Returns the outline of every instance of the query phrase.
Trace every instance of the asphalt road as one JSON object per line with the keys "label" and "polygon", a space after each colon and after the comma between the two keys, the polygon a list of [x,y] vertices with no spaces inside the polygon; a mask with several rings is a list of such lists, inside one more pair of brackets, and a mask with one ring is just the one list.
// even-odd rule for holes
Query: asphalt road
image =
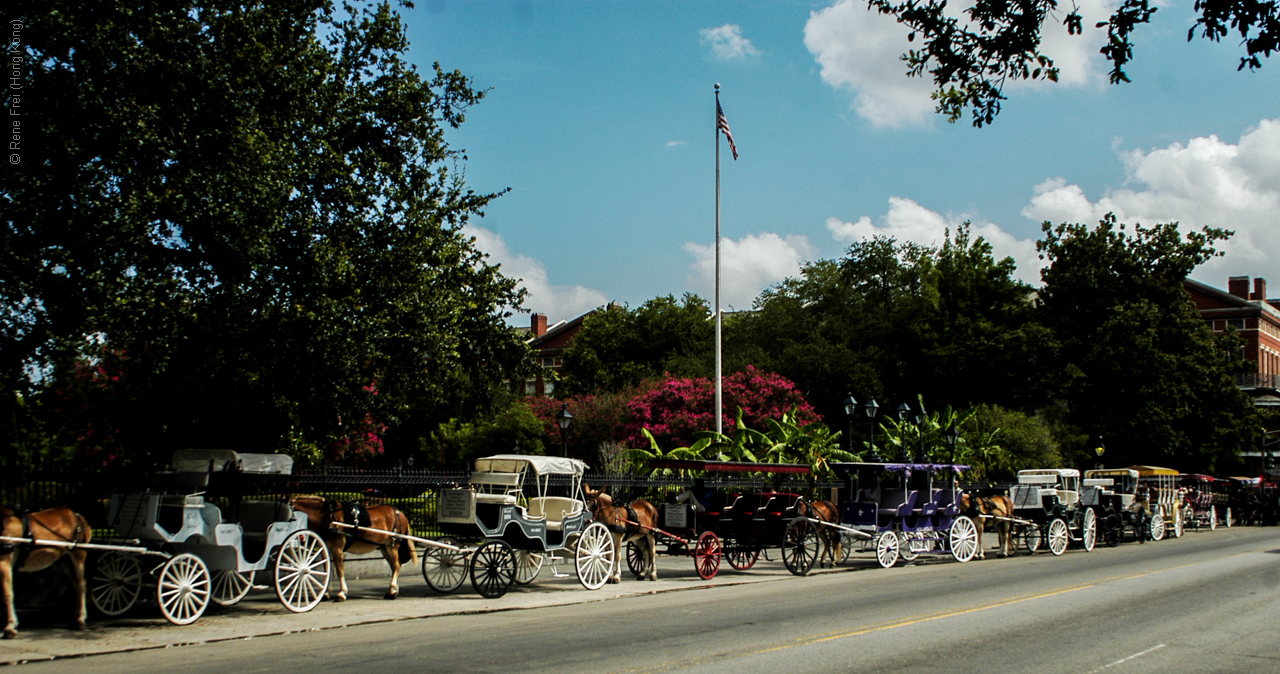
{"label": "asphalt road", "polygon": [[[858,560],[859,571],[510,612],[445,616],[271,637],[22,665],[23,673],[62,672],[120,674],[137,672],[317,674],[332,672],[643,672],[1044,672],[1129,674],[1151,672],[1280,672],[1280,528],[1237,528],[1188,534],[1183,539],[1052,556],[1045,553],[967,563],[937,562],[884,570]],[[688,563],[664,558],[660,567]]]}

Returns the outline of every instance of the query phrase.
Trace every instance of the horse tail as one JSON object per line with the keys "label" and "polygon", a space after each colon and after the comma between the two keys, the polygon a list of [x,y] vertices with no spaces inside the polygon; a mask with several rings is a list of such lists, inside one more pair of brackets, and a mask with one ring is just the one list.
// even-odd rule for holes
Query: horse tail
{"label": "horse tail", "polygon": [[[399,546],[398,553],[399,559],[401,564],[408,562],[418,563],[418,558],[413,541],[406,538],[402,538]],[[397,508],[395,511],[396,516],[397,530],[403,528],[403,533],[407,534],[411,534],[411,528],[406,515]]]}

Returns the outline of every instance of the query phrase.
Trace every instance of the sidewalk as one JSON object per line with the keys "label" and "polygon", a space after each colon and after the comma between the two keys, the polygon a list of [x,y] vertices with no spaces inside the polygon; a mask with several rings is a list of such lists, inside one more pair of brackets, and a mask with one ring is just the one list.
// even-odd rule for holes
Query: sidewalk
{"label": "sidewalk", "polygon": [[[450,595],[435,594],[425,583],[416,564],[405,568],[400,577],[400,597],[392,602],[382,598],[390,582],[384,578],[349,580],[349,599],[342,603],[326,601],[309,613],[292,614],[279,603],[273,590],[253,590],[239,605],[223,608],[211,605],[199,621],[187,626],[170,625],[152,604],[141,605],[122,618],[105,619],[91,612],[87,631],[77,632],[66,629],[67,606],[38,612],[20,612],[19,638],[0,641],[0,664],[169,647],[346,627],[356,625],[449,615],[486,613],[612,600],[632,596],[751,583],[783,581],[794,578],[779,561],[761,561],[744,573],[723,562],[718,575],[707,582],[694,573],[692,559],[661,557],[658,582],[637,581],[623,566],[623,583],[591,591],[582,587],[574,576],[554,578],[548,565],[530,586],[514,586],[504,597],[488,600],[475,593],[468,582]],[[871,568],[870,559],[857,554],[841,568],[813,573],[835,573]],[[256,581],[263,584],[265,575],[260,574]]]}

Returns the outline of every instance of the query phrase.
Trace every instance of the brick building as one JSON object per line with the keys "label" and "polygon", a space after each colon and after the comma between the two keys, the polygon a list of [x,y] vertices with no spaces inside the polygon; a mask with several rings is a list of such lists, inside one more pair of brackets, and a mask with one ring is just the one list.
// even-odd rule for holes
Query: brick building
{"label": "brick building", "polygon": [[527,342],[535,352],[535,358],[541,368],[535,378],[525,381],[525,395],[551,396],[554,392],[557,378],[554,374],[562,365],[562,358],[565,350],[581,328],[586,317],[598,311],[597,309],[567,321],[561,321],[549,326],[546,315],[538,313],[532,315]]}
{"label": "brick building", "polygon": [[1244,357],[1256,364],[1256,371],[1239,376],[1237,383],[1263,405],[1280,405],[1277,389],[1280,383],[1280,299],[1271,300],[1266,297],[1266,279],[1253,278],[1252,289],[1249,276],[1235,276],[1229,278],[1226,291],[1189,279],[1185,281],[1185,286],[1204,320],[1215,332],[1234,331],[1245,340]]}

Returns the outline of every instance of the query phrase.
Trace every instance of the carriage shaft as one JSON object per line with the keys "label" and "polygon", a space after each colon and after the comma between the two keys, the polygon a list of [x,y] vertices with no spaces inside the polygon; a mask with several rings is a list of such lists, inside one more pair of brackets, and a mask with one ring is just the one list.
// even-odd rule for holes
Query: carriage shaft
{"label": "carriage shaft", "polygon": [[65,541],[15,537],[0,536],[0,542],[24,544],[46,547],[78,548],[124,552],[142,553],[151,552],[149,548],[137,546],[128,546],[108,544],[84,543]]}
{"label": "carriage shaft", "polygon": [[800,516],[796,518],[810,523],[822,525],[836,529],[842,532],[847,533],[867,539],[872,539],[874,536],[863,531],[851,528],[844,525],[827,522],[813,518]]}
{"label": "carriage shaft", "polygon": [[339,527],[346,529],[361,530],[401,538],[425,545],[448,550],[452,552],[460,552],[469,554],[477,548],[464,548],[408,534],[394,532],[386,530],[369,527],[361,527],[345,523],[337,522],[331,522],[332,526]]}

